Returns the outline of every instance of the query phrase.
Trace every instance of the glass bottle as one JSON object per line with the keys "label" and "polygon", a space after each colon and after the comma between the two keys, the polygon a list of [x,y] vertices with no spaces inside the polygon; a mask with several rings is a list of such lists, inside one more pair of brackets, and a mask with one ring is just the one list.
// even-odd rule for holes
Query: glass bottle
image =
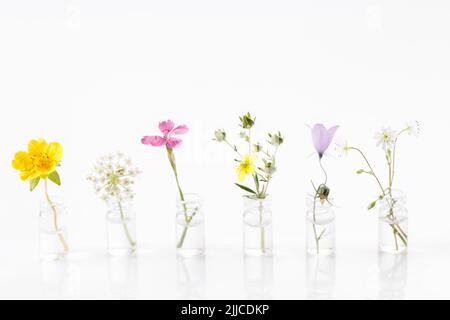
{"label": "glass bottle", "polygon": [[394,254],[406,253],[408,241],[408,212],[406,208],[406,196],[402,191],[393,189],[391,191],[387,190],[387,194],[383,200],[381,200],[381,205],[379,211],[379,221],[378,225],[379,243],[379,251]]}
{"label": "glass bottle", "polygon": [[244,208],[245,208],[243,217],[244,227],[244,251],[246,255],[255,256],[271,256],[273,247],[272,230],[272,218],[271,199],[269,196],[263,199],[252,197],[244,197]]}
{"label": "glass bottle", "polygon": [[107,245],[109,254],[116,256],[122,256],[132,254],[135,252],[137,246],[136,237],[136,219],[134,210],[130,201],[125,202],[121,201],[112,201],[108,203],[108,210],[106,215],[107,237]]}
{"label": "glass bottle", "polygon": [[176,243],[177,253],[183,256],[198,256],[203,254],[205,250],[205,236],[204,215],[202,209],[202,205],[200,197],[196,194],[192,193],[184,194],[184,200],[178,198],[177,202],[176,221]]}
{"label": "glass bottle", "polygon": [[43,260],[56,260],[63,259],[67,254],[69,249],[67,242],[68,231],[67,214],[67,207],[62,199],[55,197],[53,202],[44,201],[41,203],[39,217],[39,239],[40,255]]}

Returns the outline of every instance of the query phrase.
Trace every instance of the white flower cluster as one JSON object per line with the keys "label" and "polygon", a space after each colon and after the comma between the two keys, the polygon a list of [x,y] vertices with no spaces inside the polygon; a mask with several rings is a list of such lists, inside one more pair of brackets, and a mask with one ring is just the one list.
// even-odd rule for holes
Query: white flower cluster
{"label": "white flower cluster", "polygon": [[87,178],[87,180],[92,182],[96,193],[99,194],[102,200],[107,201],[111,200],[124,201],[133,199],[134,195],[132,188],[138,175],[142,173],[137,167],[133,165],[131,159],[125,157],[122,153],[119,152],[115,154],[108,154],[103,156],[98,159],[91,174]]}

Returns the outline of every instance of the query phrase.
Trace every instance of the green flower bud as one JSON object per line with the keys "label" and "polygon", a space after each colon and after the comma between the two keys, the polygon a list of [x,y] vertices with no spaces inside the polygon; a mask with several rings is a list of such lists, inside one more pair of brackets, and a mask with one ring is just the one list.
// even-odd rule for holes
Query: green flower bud
{"label": "green flower bud", "polygon": [[266,162],[265,164],[265,168],[264,169],[265,173],[269,175],[273,175],[276,171],[277,170],[274,164],[270,162]]}
{"label": "green flower bud", "polygon": [[258,153],[262,151],[263,147],[259,142],[253,145],[254,152]]}
{"label": "green flower bud", "polygon": [[246,132],[243,131],[239,133],[239,137],[243,139],[247,142],[249,141],[249,137]]}
{"label": "green flower bud", "polygon": [[241,117],[239,117],[239,118],[241,122],[241,127],[245,129],[251,129],[253,126],[255,122],[255,118],[252,119],[252,118],[249,112],[248,113]]}
{"label": "green flower bud", "polygon": [[282,132],[277,132],[279,133],[270,134],[270,133],[268,134],[269,138],[268,142],[273,145],[275,146],[279,146],[284,142],[284,138],[281,133]]}
{"label": "green flower bud", "polygon": [[215,134],[215,140],[219,142],[225,141],[226,139],[226,133],[223,129],[220,129],[216,130],[214,134]]}
{"label": "green flower bud", "polygon": [[319,197],[322,201],[327,200],[330,193],[330,189],[325,185],[321,185],[317,191]]}

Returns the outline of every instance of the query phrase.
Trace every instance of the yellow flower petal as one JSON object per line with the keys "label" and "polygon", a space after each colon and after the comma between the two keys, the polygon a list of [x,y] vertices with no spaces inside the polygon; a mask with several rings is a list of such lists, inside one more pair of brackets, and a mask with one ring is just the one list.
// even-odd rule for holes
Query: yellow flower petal
{"label": "yellow flower petal", "polygon": [[23,152],[25,151],[21,151],[16,153],[13,162],[12,160],[12,165],[14,169],[19,170],[24,170],[29,169],[32,165],[31,160],[28,154],[29,153]]}
{"label": "yellow flower petal", "polygon": [[47,145],[47,155],[51,158],[57,163],[58,163],[61,161],[63,154],[63,150],[61,146],[58,142],[53,142]]}
{"label": "yellow flower petal", "polygon": [[46,177],[55,170],[62,158],[63,154],[63,149],[59,143],[55,142],[48,144],[43,138],[36,140],[31,140],[28,144],[28,152],[22,151],[16,153],[12,165],[13,168],[20,171],[20,178],[23,180],[27,180],[42,177]]}
{"label": "yellow flower petal", "polygon": [[28,153],[31,155],[38,155],[42,153],[46,148],[47,146],[47,142],[43,139],[41,138],[37,140],[31,140],[28,145]]}

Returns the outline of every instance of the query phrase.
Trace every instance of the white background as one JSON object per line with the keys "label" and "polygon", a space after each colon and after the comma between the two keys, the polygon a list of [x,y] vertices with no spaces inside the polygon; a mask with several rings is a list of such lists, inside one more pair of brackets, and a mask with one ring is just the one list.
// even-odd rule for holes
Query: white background
{"label": "white background", "polygon": [[[449,298],[450,220],[448,209],[448,118],[450,74],[450,4],[446,1],[142,1],[57,1],[5,1],[0,1],[0,175],[0,298],[275,298],[292,299],[315,298],[371,299],[386,298]],[[329,156],[325,160],[337,209],[337,257],[318,261],[305,257],[304,199],[311,179],[321,180],[313,152],[310,134],[305,124],[341,125],[337,135],[366,150],[378,170],[385,174],[383,153],[374,146],[373,134],[385,124],[399,129],[408,120],[419,120],[423,131],[419,139],[404,137],[399,148],[397,186],[407,193],[410,218],[410,250],[407,258],[377,256],[377,215],[366,212],[366,206],[377,194],[377,187],[370,178],[353,173],[363,165],[356,153],[344,159]],[[275,248],[274,258],[264,260],[244,259],[242,252],[242,194],[236,187],[233,157],[226,147],[211,140],[215,128],[225,128],[233,140],[238,132],[237,117],[248,110],[257,116],[256,131],[262,141],[267,131],[282,130],[287,140],[279,152],[279,170],[272,183]],[[40,262],[38,258],[38,213],[43,189],[30,193],[10,164],[15,152],[25,148],[29,139],[42,137],[63,143],[62,188],[52,187],[52,193],[65,196],[71,215],[70,243],[75,253],[67,262]],[[138,238],[141,248],[136,258],[119,260],[106,257],[105,205],[97,198],[85,178],[98,155],[118,149],[130,155],[144,172],[136,188],[135,208],[138,215]],[[140,145],[142,135],[158,133],[157,122],[168,118],[191,128],[182,145],[176,152],[183,189],[202,195],[207,219],[207,257],[185,261],[176,258],[174,247],[175,184],[164,150]],[[387,269],[392,262],[397,267],[393,273]]]}

